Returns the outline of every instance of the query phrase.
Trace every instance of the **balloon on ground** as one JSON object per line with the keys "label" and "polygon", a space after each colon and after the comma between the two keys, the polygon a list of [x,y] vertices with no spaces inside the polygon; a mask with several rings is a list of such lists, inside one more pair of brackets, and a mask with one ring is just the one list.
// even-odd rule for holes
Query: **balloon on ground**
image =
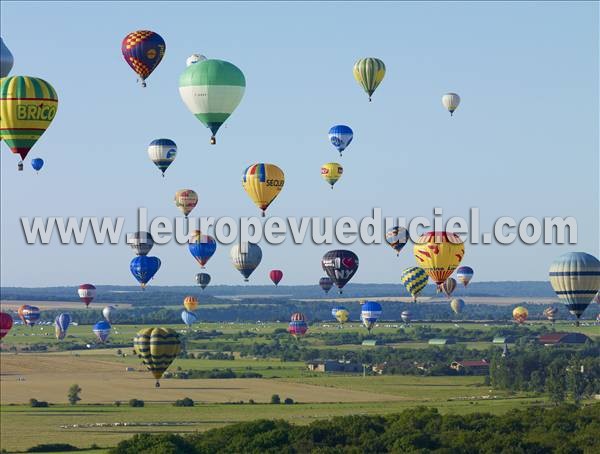
{"label": "balloon on ground", "polygon": [[96,323],[93,327],[93,332],[96,336],[99,342],[102,343],[106,342],[110,334],[111,330],[111,325],[107,321],[103,320]]}

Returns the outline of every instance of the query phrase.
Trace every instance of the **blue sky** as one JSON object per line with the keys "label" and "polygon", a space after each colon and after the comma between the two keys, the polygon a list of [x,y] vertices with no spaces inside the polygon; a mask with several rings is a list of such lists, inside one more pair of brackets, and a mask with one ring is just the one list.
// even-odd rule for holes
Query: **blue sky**
{"label": "blue sky", "polygon": [[[27,157],[43,157],[47,164],[38,176],[32,171],[16,172],[16,158],[1,144],[2,232],[1,285],[77,285],[82,282],[136,284],[128,269],[133,254],[127,245],[26,245],[19,223],[20,216],[126,216],[126,231],[134,231],[136,207],[147,206],[151,216],[176,216],[173,193],[188,186],[201,198],[194,215],[249,216],[259,213],[240,187],[241,171],[252,162],[273,162],[286,171],[286,187],[268,211],[272,216],[367,216],[373,207],[381,207],[385,216],[431,216],[433,207],[442,207],[446,216],[467,216],[470,207],[480,207],[484,230],[499,216],[575,216],[578,224],[578,246],[467,245],[465,263],[476,269],[476,280],[544,280],[553,257],[569,250],[581,250],[599,255],[598,168],[598,4],[593,2],[569,3],[226,3],[47,3],[1,2],[1,35],[16,58],[12,74],[42,77],[53,84],[61,101],[53,124]],[[191,52],[234,62],[244,73],[248,84],[243,101],[219,133],[217,147],[208,145],[209,133],[188,111],[178,95],[178,79]],[[319,281],[321,256],[332,247],[288,244],[263,247],[264,260],[251,279],[253,283],[268,283],[268,271],[276,267],[285,270],[284,284],[305,284]],[[153,29],[166,40],[166,56],[143,90],[121,55],[120,42],[130,30]],[[386,246],[351,245],[362,261],[355,282],[398,282],[402,269],[415,263],[409,247],[398,257]],[[172,243],[152,250],[163,262],[154,285],[191,284],[199,269],[185,247]],[[339,158],[327,139],[328,127],[341,122],[352,126],[356,138],[340,160],[346,173],[332,192],[320,176],[320,165]],[[354,62],[365,55],[381,58],[387,65],[386,77],[370,103],[351,75]],[[177,141],[179,152],[164,181],[145,153],[149,141],[164,136]],[[241,284],[242,278],[229,262],[229,246],[220,246],[207,267],[216,284]],[[452,120],[439,102],[446,91],[459,92],[463,102]]]}

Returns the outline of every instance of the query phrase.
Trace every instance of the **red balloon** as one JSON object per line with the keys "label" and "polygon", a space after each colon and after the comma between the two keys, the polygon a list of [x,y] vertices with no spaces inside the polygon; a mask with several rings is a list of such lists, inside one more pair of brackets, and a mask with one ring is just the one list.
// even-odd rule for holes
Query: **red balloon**
{"label": "red balloon", "polygon": [[6,336],[12,327],[13,325],[13,321],[12,317],[8,314],[3,312],[0,312],[0,339],[1,339]]}
{"label": "red balloon", "polygon": [[280,281],[282,280],[283,276],[283,272],[280,270],[271,270],[269,274],[270,278],[276,286],[277,286]]}

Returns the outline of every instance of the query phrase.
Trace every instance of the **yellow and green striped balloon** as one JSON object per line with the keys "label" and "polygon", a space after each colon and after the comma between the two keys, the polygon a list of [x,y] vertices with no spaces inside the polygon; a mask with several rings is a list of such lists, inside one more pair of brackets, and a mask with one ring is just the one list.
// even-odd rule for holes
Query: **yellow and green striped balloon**
{"label": "yellow and green striped balloon", "polygon": [[58,98],[56,91],[49,83],[39,78],[24,76],[13,76],[0,79],[0,139],[5,141],[13,153],[19,154],[24,160],[30,150],[48,127],[54,118],[57,110]]}
{"label": "yellow and green striped balloon", "polygon": [[143,363],[152,374],[156,380],[156,387],[160,386],[159,380],[173,361],[181,351],[181,343],[178,335],[173,329],[159,327],[153,328],[146,328],[139,331],[134,338],[134,350]]}
{"label": "yellow and green striped balloon", "polygon": [[370,102],[372,96],[376,89],[382,81],[385,75],[386,70],[384,62],[379,59],[370,57],[360,59],[356,62],[353,69],[353,73],[356,80],[363,88],[368,95]]}

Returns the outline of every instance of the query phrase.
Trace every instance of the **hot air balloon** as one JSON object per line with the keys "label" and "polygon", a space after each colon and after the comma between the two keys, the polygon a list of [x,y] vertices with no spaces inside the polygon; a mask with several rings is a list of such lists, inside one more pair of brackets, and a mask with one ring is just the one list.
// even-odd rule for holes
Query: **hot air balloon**
{"label": "hot air balloon", "polygon": [[467,286],[471,280],[474,274],[474,270],[471,267],[467,266],[461,266],[457,268],[456,273],[457,279],[464,287],[468,287]]}
{"label": "hot air balloon", "polygon": [[359,261],[358,256],[351,251],[347,250],[333,250],[326,253],[323,257],[321,261],[322,268],[338,288],[341,295],[342,289],[346,284],[354,275],[358,269],[359,265]]}
{"label": "hot air balloon", "polygon": [[359,59],[355,64],[353,70],[354,77],[368,95],[370,103],[372,95],[383,79],[385,75],[386,69],[384,62],[379,59],[370,57]]}
{"label": "hot air balloon", "polygon": [[23,305],[19,307],[18,312],[19,317],[25,325],[32,327],[39,320],[40,316],[40,311],[38,307],[27,305]]}
{"label": "hot air balloon", "polygon": [[245,169],[242,175],[242,185],[247,194],[257,207],[262,210],[262,216],[265,217],[265,212],[268,207],[278,195],[284,186],[285,178],[282,170],[274,164],[262,163],[257,163],[249,166]]}
{"label": "hot air balloon", "polygon": [[81,284],[78,289],[78,293],[80,300],[86,304],[86,309],[92,301],[96,295],[96,287],[91,284]]}
{"label": "hot air balloon", "polygon": [[37,172],[43,168],[44,163],[43,159],[39,158],[35,158],[31,160],[31,165],[33,169]]}
{"label": "hot air balloon", "polygon": [[592,301],[595,302],[600,305],[600,290],[599,290],[594,297]]}
{"label": "hot air balloon", "polygon": [[190,327],[195,323],[197,322],[198,318],[196,314],[192,312],[187,310],[183,310],[181,314],[182,321],[189,327]]}
{"label": "hot air balloon", "polygon": [[249,277],[258,266],[262,259],[262,250],[257,244],[246,242],[242,244],[237,244],[233,246],[230,252],[230,256],[234,267],[244,276],[244,281],[248,283]]}
{"label": "hot air balloon", "polygon": [[190,189],[183,189],[176,192],[174,200],[176,205],[184,215],[187,218],[189,214],[194,208],[197,205],[198,199],[196,192]]}
{"label": "hot air balloon", "polygon": [[382,313],[382,308],[380,304],[376,302],[372,301],[367,301],[362,305],[361,310],[361,318],[364,325],[368,330],[370,332],[373,327]]}
{"label": "hot air balloon", "polygon": [[385,238],[390,247],[396,251],[397,255],[399,255],[400,251],[404,248],[407,243],[409,239],[409,235],[408,230],[402,227],[396,226],[387,231]]}
{"label": "hot air balloon", "polygon": [[161,262],[159,258],[151,256],[136,256],[130,263],[130,271],[136,279],[141,285],[142,289],[144,289],[146,285],[154,276],[161,266]]}
{"label": "hot air balloon", "polygon": [[149,253],[152,248],[154,244],[153,238],[150,233],[146,232],[139,231],[132,234],[128,234],[127,242],[135,252],[139,256],[145,256]]}
{"label": "hot air balloon", "polygon": [[194,116],[212,131],[211,144],[216,144],[216,135],[218,130],[238,106],[244,94],[246,83],[244,75],[241,70],[231,63],[222,60],[212,59],[206,59],[189,65],[179,78],[179,93],[184,103]]}
{"label": "hot air balloon", "polygon": [[0,78],[7,77],[11,70],[13,66],[14,62],[14,58],[12,54],[5,44],[2,38],[0,38]]}
{"label": "hot air balloon", "polygon": [[108,306],[104,307],[102,311],[102,314],[105,319],[105,320],[111,324],[114,322],[114,313],[118,311],[117,310],[114,306]]}
{"label": "hot air balloon", "polygon": [[409,324],[411,320],[412,316],[411,312],[407,310],[401,312],[401,319],[405,324]]}
{"label": "hot air balloon", "polygon": [[55,318],[55,333],[58,340],[63,340],[66,335],[67,330],[71,322],[71,318],[70,314],[66,313],[62,313]]}
{"label": "hot air balloon", "polygon": [[21,159],[17,168],[22,171],[23,161],[31,149],[49,126],[56,115],[58,104],[58,97],[53,87],[47,82],[38,78],[23,76],[12,76],[1,79],[0,84],[0,140],[4,140],[13,153],[20,155]]}
{"label": "hot air balloon", "polygon": [[200,285],[203,290],[207,287],[211,280],[211,276],[209,274],[205,273],[199,273],[195,275],[196,282],[199,286]]}
{"label": "hot air balloon", "polygon": [[328,162],[330,163],[323,164],[321,168],[321,175],[330,186],[332,190],[335,184],[341,177],[343,173],[343,168],[340,164],[333,162]]}
{"label": "hot air balloon", "polygon": [[328,135],[329,139],[332,144],[338,151],[341,157],[343,151],[349,146],[352,141],[353,137],[353,130],[349,126],[343,125],[337,125],[330,128]]}
{"label": "hot air balloon", "polygon": [[8,314],[4,312],[0,312],[0,339],[4,338],[8,333],[12,327],[13,325],[13,321],[12,317]]}
{"label": "hot air balloon", "polygon": [[451,116],[453,116],[454,111],[457,109],[460,103],[460,97],[458,94],[454,93],[447,93],[443,95],[442,99],[442,103],[445,108],[449,111]]}
{"label": "hot air balloon", "polygon": [[441,290],[445,293],[447,297],[450,297],[457,286],[457,281],[453,278],[451,277],[445,280],[441,285]]}
{"label": "hot air balloon", "polygon": [[100,343],[104,343],[108,338],[110,334],[111,330],[111,325],[107,321],[103,320],[97,322],[93,327],[93,332],[96,336]]}
{"label": "hot air balloon", "polygon": [[455,314],[457,314],[461,313],[465,305],[465,301],[459,298],[453,298],[450,303],[450,306],[452,310]]}
{"label": "hot air balloon", "polygon": [[173,361],[181,351],[181,343],[178,335],[173,329],[158,327],[153,328],[146,328],[139,331],[134,338],[134,350],[147,368],[152,374],[156,380],[156,387],[160,387],[159,380]]}
{"label": "hot air balloon", "polygon": [[186,296],[183,301],[183,305],[187,311],[191,312],[195,311],[198,307],[198,303],[199,303],[197,298],[193,296]]}
{"label": "hot air balloon", "polygon": [[428,277],[426,272],[422,268],[418,267],[411,267],[405,269],[402,273],[400,279],[402,283],[410,294],[412,295],[414,302],[417,302],[417,297],[420,292],[426,287],[428,281]]}
{"label": "hot air balloon", "polygon": [[216,250],[217,244],[213,236],[201,234],[200,230],[195,230],[193,233],[188,245],[188,248],[191,254],[202,268],[204,269],[207,262],[214,254]]}
{"label": "hot air balloon", "polygon": [[446,281],[458,266],[464,256],[464,244],[458,235],[448,232],[434,232],[432,231],[424,234],[419,238],[414,246],[413,251],[418,265],[422,267],[433,281],[439,286]]}
{"label": "hot air balloon", "polygon": [[283,272],[280,270],[271,270],[269,274],[269,276],[273,283],[277,286],[280,281],[282,280],[283,276]]}
{"label": "hot air balloon", "polygon": [[203,55],[199,54],[191,54],[186,60],[186,67],[188,67],[201,61],[208,60],[206,59],[208,58]]}
{"label": "hot air balloon", "polygon": [[559,310],[554,307],[551,306],[544,309],[543,314],[548,320],[554,324],[558,311]]}
{"label": "hot air balloon", "polygon": [[169,139],[162,138],[160,139],[156,139],[151,142],[148,147],[148,154],[150,159],[158,168],[162,173],[163,178],[164,174],[167,169],[175,159],[177,154],[177,146],[175,142]]}
{"label": "hot air balloon", "polygon": [[293,337],[297,338],[305,335],[308,329],[308,325],[307,325],[306,321],[290,321],[289,325],[288,326],[288,331]]}
{"label": "hot air balloon", "polygon": [[334,318],[342,325],[348,321],[349,317],[349,312],[345,307],[341,306],[336,306],[332,308],[331,312]]}
{"label": "hot air balloon", "polygon": [[549,275],[551,284],[558,297],[565,305],[571,314],[577,317],[577,326],[579,326],[579,319],[600,288],[600,261],[595,257],[589,254],[582,252],[574,252],[561,255],[551,264]]}
{"label": "hot air balloon", "polygon": [[333,281],[328,277],[321,277],[319,281],[319,284],[323,291],[327,294],[332,287],[333,285]]}
{"label": "hot air balloon", "polygon": [[525,307],[519,306],[513,310],[512,316],[513,314],[513,319],[519,324],[523,324],[526,320],[528,317],[528,311]]}
{"label": "hot air balloon", "polygon": [[163,38],[155,32],[147,30],[138,30],[127,35],[122,42],[122,50],[123,56],[128,64],[139,77],[142,87],[146,87],[146,80],[155,69],[161,61],[164,55],[166,48]]}

